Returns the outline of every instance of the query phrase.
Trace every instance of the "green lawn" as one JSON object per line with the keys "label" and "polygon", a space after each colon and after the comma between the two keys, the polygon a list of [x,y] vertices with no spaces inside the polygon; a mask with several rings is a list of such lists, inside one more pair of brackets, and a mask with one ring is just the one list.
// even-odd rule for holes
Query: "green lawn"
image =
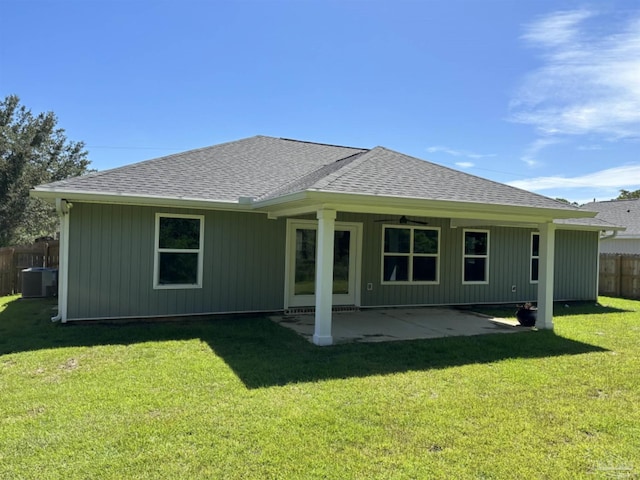
{"label": "green lawn", "polygon": [[377,344],[354,344],[320,348],[262,318],[161,323],[64,325],[50,323],[52,302],[0,297],[0,479],[10,479],[269,478],[386,479],[513,479],[640,478],[640,302],[601,297],[601,305],[558,306],[555,333],[544,331]]}

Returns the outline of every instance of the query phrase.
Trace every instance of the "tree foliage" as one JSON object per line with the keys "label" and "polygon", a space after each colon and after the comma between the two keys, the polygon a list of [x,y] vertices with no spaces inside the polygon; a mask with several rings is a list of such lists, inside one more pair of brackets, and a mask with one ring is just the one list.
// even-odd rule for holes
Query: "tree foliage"
{"label": "tree foliage", "polygon": [[560,202],[568,204],[574,206],[579,207],[580,205],[576,202],[570,202],[569,200],[562,198],[557,197],[555,200]]}
{"label": "tree foliage", "polygon": [[57,218],[53,207],[40,200],[29,197],[29,190],[39,184],[51,182],[87,173],[90,162],[87,158],[87,153],[82,142],[68,141],[63,129],[57,127],[57,118],[53,112],[41,113],[35,116],[25,106],[21,105],[18,96],[10,95],[0,102],[0,247],[13,244],[29,243],[39,236],[54,234],[57,230]]}
{"label": "tree foliage", "polygon": [[634,199],[640,199],[640,190],[630,191],[629,191],[622,189],[621,188],[619,196],[615,199],[617,200]]}

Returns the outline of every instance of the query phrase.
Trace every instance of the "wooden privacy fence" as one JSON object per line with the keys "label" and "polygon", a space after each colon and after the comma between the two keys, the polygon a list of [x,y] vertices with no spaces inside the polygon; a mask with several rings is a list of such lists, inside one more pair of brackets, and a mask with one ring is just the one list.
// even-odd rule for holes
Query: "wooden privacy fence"
{"label": "wooden privacy fence", "polygon": [[0,296],[21,293],[22,285],[22,270],[27,268],[36,267],[44,267],[57,268],[59,260],[59,240],[53,240],[46,242],[38,242],[29,246],[6,247],[0,248]]}
{"label": "wooden privacy fence", "polygon": [[620,254],[600,254],[599,285],[599,294],[603,295],[636,299],[640,299],[640,255]]}

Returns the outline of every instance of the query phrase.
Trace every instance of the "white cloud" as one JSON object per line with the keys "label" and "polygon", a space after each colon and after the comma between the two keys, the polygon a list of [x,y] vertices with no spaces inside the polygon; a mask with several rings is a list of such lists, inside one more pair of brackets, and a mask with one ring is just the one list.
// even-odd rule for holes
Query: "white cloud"
{"label": "white cloud", "polygon": [[579,188],[602,189],[619,189],[632,187],[634,190],[640,188],[640,164],[636,164],[610,168],[582,176],[570,177],[556,176],[540,177],[524,180],[519,180],[507,183],[510,185],[519,188],[531,191],[536,191],[556,189],[574,189]]}
{"label": "white cloud", "polygon": [[444,146],[434,146],[426,148],[427,152],[432,153],[436,153],[440,152],[455,156],[460,156],[461,152],[449,148]]}
{"label": "white cloud", "polygon": [[591,151],[602,150],[602,146],[597,144],[592,144],[594,145],[582,145],[577,147],[578,150],[581,151]]}
{"label": "white cloud", "polygon": [[426,148],[427,152],[432,153],[445,153],[452,156],[460,156],[474,159],[478,159],[491,157],[495,157],[495,154],[481,154],[469,151],[463,150],[458,150],[454,149],[444,146],[433,146]]}
{"label": "white cloud", "polygon": [[540,138],[531,143],[526,149],[521,159],[524,162],[530,167],[537,167],[540,163],[536,158],[537,154],[543,149],[551,145],[555,144],[560,143],[560,139],[550,138]]}
{"label": "white cloud", "polygon": [[474,167],[475,164],[471,162],[456,162],[455,165],[461,168],[470,168]]}
{"label": "white cloud", "polygon": [[579,31],[577,25],[594,14],[586,10],[577,10],[573,11],[560,11],[550,15],[546,16],[528,27],[526,32],[522,37],[531,42],[546,45],[551,47],[568,43],[574,41],[579,35]]}
{"label": "white cloud", "polygon": [[543,66],[528,74],[510,105],[512,121],[533,125],[544,134],[603,134],[613,138],[640,137],[640,11],[627,15],[624,23],[614,24],[604,15],[585,10],[558,12],[542,17],[526,27],[523,39],[533,46],[542,49]]}

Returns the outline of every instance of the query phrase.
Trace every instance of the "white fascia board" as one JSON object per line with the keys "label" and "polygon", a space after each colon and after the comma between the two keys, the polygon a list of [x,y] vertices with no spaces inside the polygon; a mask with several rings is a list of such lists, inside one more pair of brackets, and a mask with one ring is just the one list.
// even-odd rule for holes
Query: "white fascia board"
{"label": "white fascia board", "polygon": [[526,223],[514,221],[488,220],[482,220],[458,218],[450,218],[450,227],[453,228],[498,227],[536,228],[538,228],[539,223],[531,222]]}
{"label": "white fascia board", "polygon": [[264,200],[254,200],[252,204],[254,208],[264,209],[268,209],[270,207],[277,207],[283,205],[288,205],[292,203],[307,200],[309,197],[309,191],[302,191],[288,194]]}
{"label": "white fascia board", "polygon": [[186,208],[225,210],[229,210],[249,212],[256,212],[249,205],[231,201],[208,200],[186,197],[171,197],[144,195],[126,194],[107,192],[94,193],[92,192],[68,190],[56,190],[40,189],[36,188],[30,191],[30,195],[44,200],[50,202],[54,202],[58,198],[63,198],[70,202],[94,203],[145,206]]}
{"label": "white fascia board", "polygon": [[377,214],[397,214],[466,219],[473,218],[477,220],[536,224],[548,222],[554,219],[577,218],[590,218],[595,216],[596,212],[560,209],[552,209],[466,202],[459,202],[396,196],[383,196],[315,191],[306,191],[253,203],[255,209],[263,209],[276,216],[286,216],[291,209],[313,211],[321,206],[347,212]]}
{"label": "white fascia board", "polygon": [[[267,213],[270,218],[274,218],[296,216],[315,212],[323,207],[323,202],[319,202],[315,199],[311,198],[308,191],[298,192],[282,196],[261,201],[252,201],[252,208],[256,211]],[[339,208],[340,212],[345,210],[343,208]]]}
{"label": "white fascia board", "polygon": [[[450,222],[450,228],[456,228],[460,227],[463,228],[467,227],[471,228],[476,227],[512,227],[538,229],[539,227],[539,223],[528,222],[504,221],[498,221],[452,218]],[[585,224],[569,224],[554,222],[556,230],[594,231],[616,231],[624,228],[619,227],[611,228],[602,226]]]}
{"label": "white fascia board", "polygon": [[640,239],[640,235],[636,234],[630,234],[618,233],[616,237],[615,236],[615,240],[635,240]]}
{"label": "white fascia board", "polygon": [[569,230],[592,231],[607,231],[611,232],[624,230],[624,227],[603,226],[583,224],[569,224],[554,222],[556,230]]}
{"label": "white fascia board", "polygon": [[[409,197],[393,196],[377,196],[353,194],[341,194],[318,192],[335,197],[338,201],[342,200],[367,204],[375,208],[376,213],[380,206],[393,206],[400,209],[413,207],[439,216],[455,218],[469,218],[469,213],[481,214],[477,217],[483,219],[513,217],[514,221],[522,221],[523,216],[531,217],[531,221],[537,218],[546,220],[553,219],[576,218],[590,218],[596,216],[595,212],[520,206],[488,204],[477,202],[462,202],[439,200],[433,200]],[[329,203],[328,198],[324,203]],[[315,194],[316,192],[309,192]]]}

